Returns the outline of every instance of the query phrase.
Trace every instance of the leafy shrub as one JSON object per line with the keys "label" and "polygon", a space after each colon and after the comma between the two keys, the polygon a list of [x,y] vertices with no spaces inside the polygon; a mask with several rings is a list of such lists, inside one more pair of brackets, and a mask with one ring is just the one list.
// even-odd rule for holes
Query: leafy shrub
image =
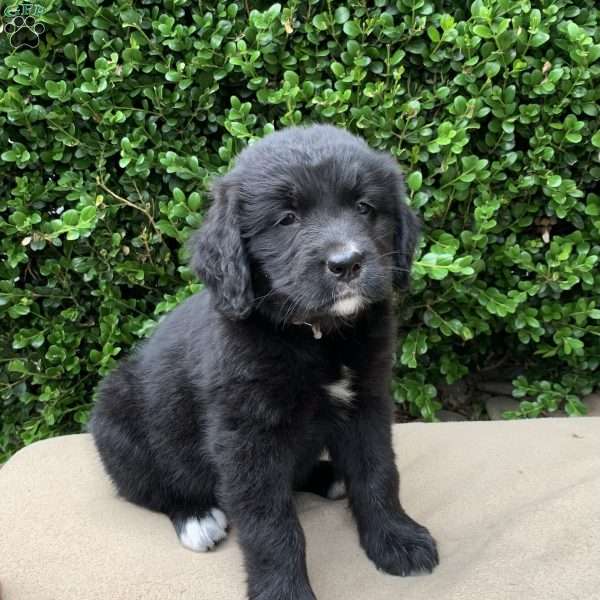
{"label": "leafy shrub", "polygon": [[411,204],[421,213],[426,229],[414,270],[412,295],[400,305],[406,335],[398,350],[394,396],[415,414],[431,420],[441,405],[437,397],[439,383],[460,381],[466,374],[507,357],[526,371],[515,383],[515,395],[526,398],[518,415],[529,416],[564,409],[571,415],[586,412],[579,397],[598,383],[599,337],[600,145],[600,22],[595,0],[477,0],[471,4],[436,0],[408,0],[338,3],[313,0],[249,9],[244,3],[190,3],[183,0],[102,3],[74,0],[53,2],[41,18],[46,29],[37,48],[12,48],[6,35],[0,32],[0,316],[0,397],[2,404],[1,457],[36,439],[77,430],[86,422],[96,382],[129,347],[148,334],[157,318],[199,287],[186,267],[181,244],[201,221],[209,178],[224,170],[241,147],[277,128],[312,121],[329,121],[363,135],[372,146],[391,151],[406,171]]}

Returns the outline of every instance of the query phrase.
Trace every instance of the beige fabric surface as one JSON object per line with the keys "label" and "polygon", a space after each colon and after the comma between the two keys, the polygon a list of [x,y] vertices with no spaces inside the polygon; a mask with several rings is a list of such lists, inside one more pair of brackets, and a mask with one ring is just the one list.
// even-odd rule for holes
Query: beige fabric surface
{"label": "beige fabric surface", "polygon": [[[512,422],[413,424],[395,426],[395,445],[401,473],[403,503],[412,516],[428,526],[439,542],[441,563],[433,575],[399,578],[378,572],[359,548],[356,531],[345,501],[331,502],[307,494],[298,497],[298,508],[307,539],[308,569],[318,600],[600,600],[600,417]],[[242,600],[245,595],[241,555],[233,534],[217,551],[198,555],[181,547],[167,517],[141,509],[118,499],[102,470],[89,435],[75,435],[39,442],[19,452],[0,470],[0,576],[3,600]]]}

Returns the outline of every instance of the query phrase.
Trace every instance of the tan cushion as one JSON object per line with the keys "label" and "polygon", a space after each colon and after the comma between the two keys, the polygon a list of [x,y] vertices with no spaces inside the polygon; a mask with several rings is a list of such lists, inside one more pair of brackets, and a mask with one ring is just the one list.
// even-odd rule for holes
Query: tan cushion
{"label": "tan cushion", "polygon": [[[344,501],[330,502],[307,494],[298,498],[298,507],[307,538],[308,570],[318,600],[472,600],[587,600],[600,599],[600,417],[512,422],[413,424],[395,426],[395,444],[402,477],[402,499],[407,510],[430,529],[439,542],[441,564],[433,575],[401,578],[379,573],[360,549],[355,528]],[[180,546],[167,517],[138,508],[117,498],[101,467],[89,435],[75,435],[39,442],[17,453],[0,471],[0,578],[4,600],[242,600],[245,596],[241,555],[234,536],[210,554],[196,554]]]}

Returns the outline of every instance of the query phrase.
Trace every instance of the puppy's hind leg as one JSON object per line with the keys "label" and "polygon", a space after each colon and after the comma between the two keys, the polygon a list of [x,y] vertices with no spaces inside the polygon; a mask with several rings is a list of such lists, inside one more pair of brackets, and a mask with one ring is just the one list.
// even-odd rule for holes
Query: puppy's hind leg
{"label": "puppy's hind leg", "polygon": [[189,450],[184,458],[180,458],[177,463],[177,470],[167,469],[168,461],[162,467],[171,477],[165,477],[165,486],[168,491],[169,499],[164,511],[172,522],[180,542],[185,547],[196,552],[205,552],[210,550],[227,537],[228,527],[228,520],[216,497],[215,490],[217,479],[215,471],[202,455]]}
{"label": "puppy's hind leg", "polygon": [[295,488],[296,491],[309,492],[331,500],[338,500],[346,497],[346,490],[343,478],[336,470],[332,462],[328,460],[319,460],[313,467],[308,476],[303,482]]}
{"label": "puppy's hind leg", "polygon": [[120,496],[136,504],[152,510],[163,511],[164,501],[160,479],[152,453],[140,424],[141,418],[138,408],[140,393],[137,383],[135,367],[131,361],[125,361],[104,379],[99,389],[98,400],[95,406],[87,429],[92,435],[101,460]]}
{"label": "puppy's hind leg", "polygon": [[174,510],[168,514],[174,526],[180,541],[183,546],[195,552],[205,552],[210,550],[227,537],[228,523],[225,513],[220,509],[215,506],[205,511],[191,510]]}

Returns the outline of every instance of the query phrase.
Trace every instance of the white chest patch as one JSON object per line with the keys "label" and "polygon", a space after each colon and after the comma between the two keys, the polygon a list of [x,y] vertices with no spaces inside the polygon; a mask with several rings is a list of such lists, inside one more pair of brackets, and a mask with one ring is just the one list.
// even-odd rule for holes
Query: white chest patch
{"label": "white chest patch", "polygon": [[355,397],[354,391],[352,388],[352,372],[348,367],[344,366],[342,368],[342,377],[333,383],[325,385],[324,387],[331,400],[338,405],[347,406],[351,405]]}

